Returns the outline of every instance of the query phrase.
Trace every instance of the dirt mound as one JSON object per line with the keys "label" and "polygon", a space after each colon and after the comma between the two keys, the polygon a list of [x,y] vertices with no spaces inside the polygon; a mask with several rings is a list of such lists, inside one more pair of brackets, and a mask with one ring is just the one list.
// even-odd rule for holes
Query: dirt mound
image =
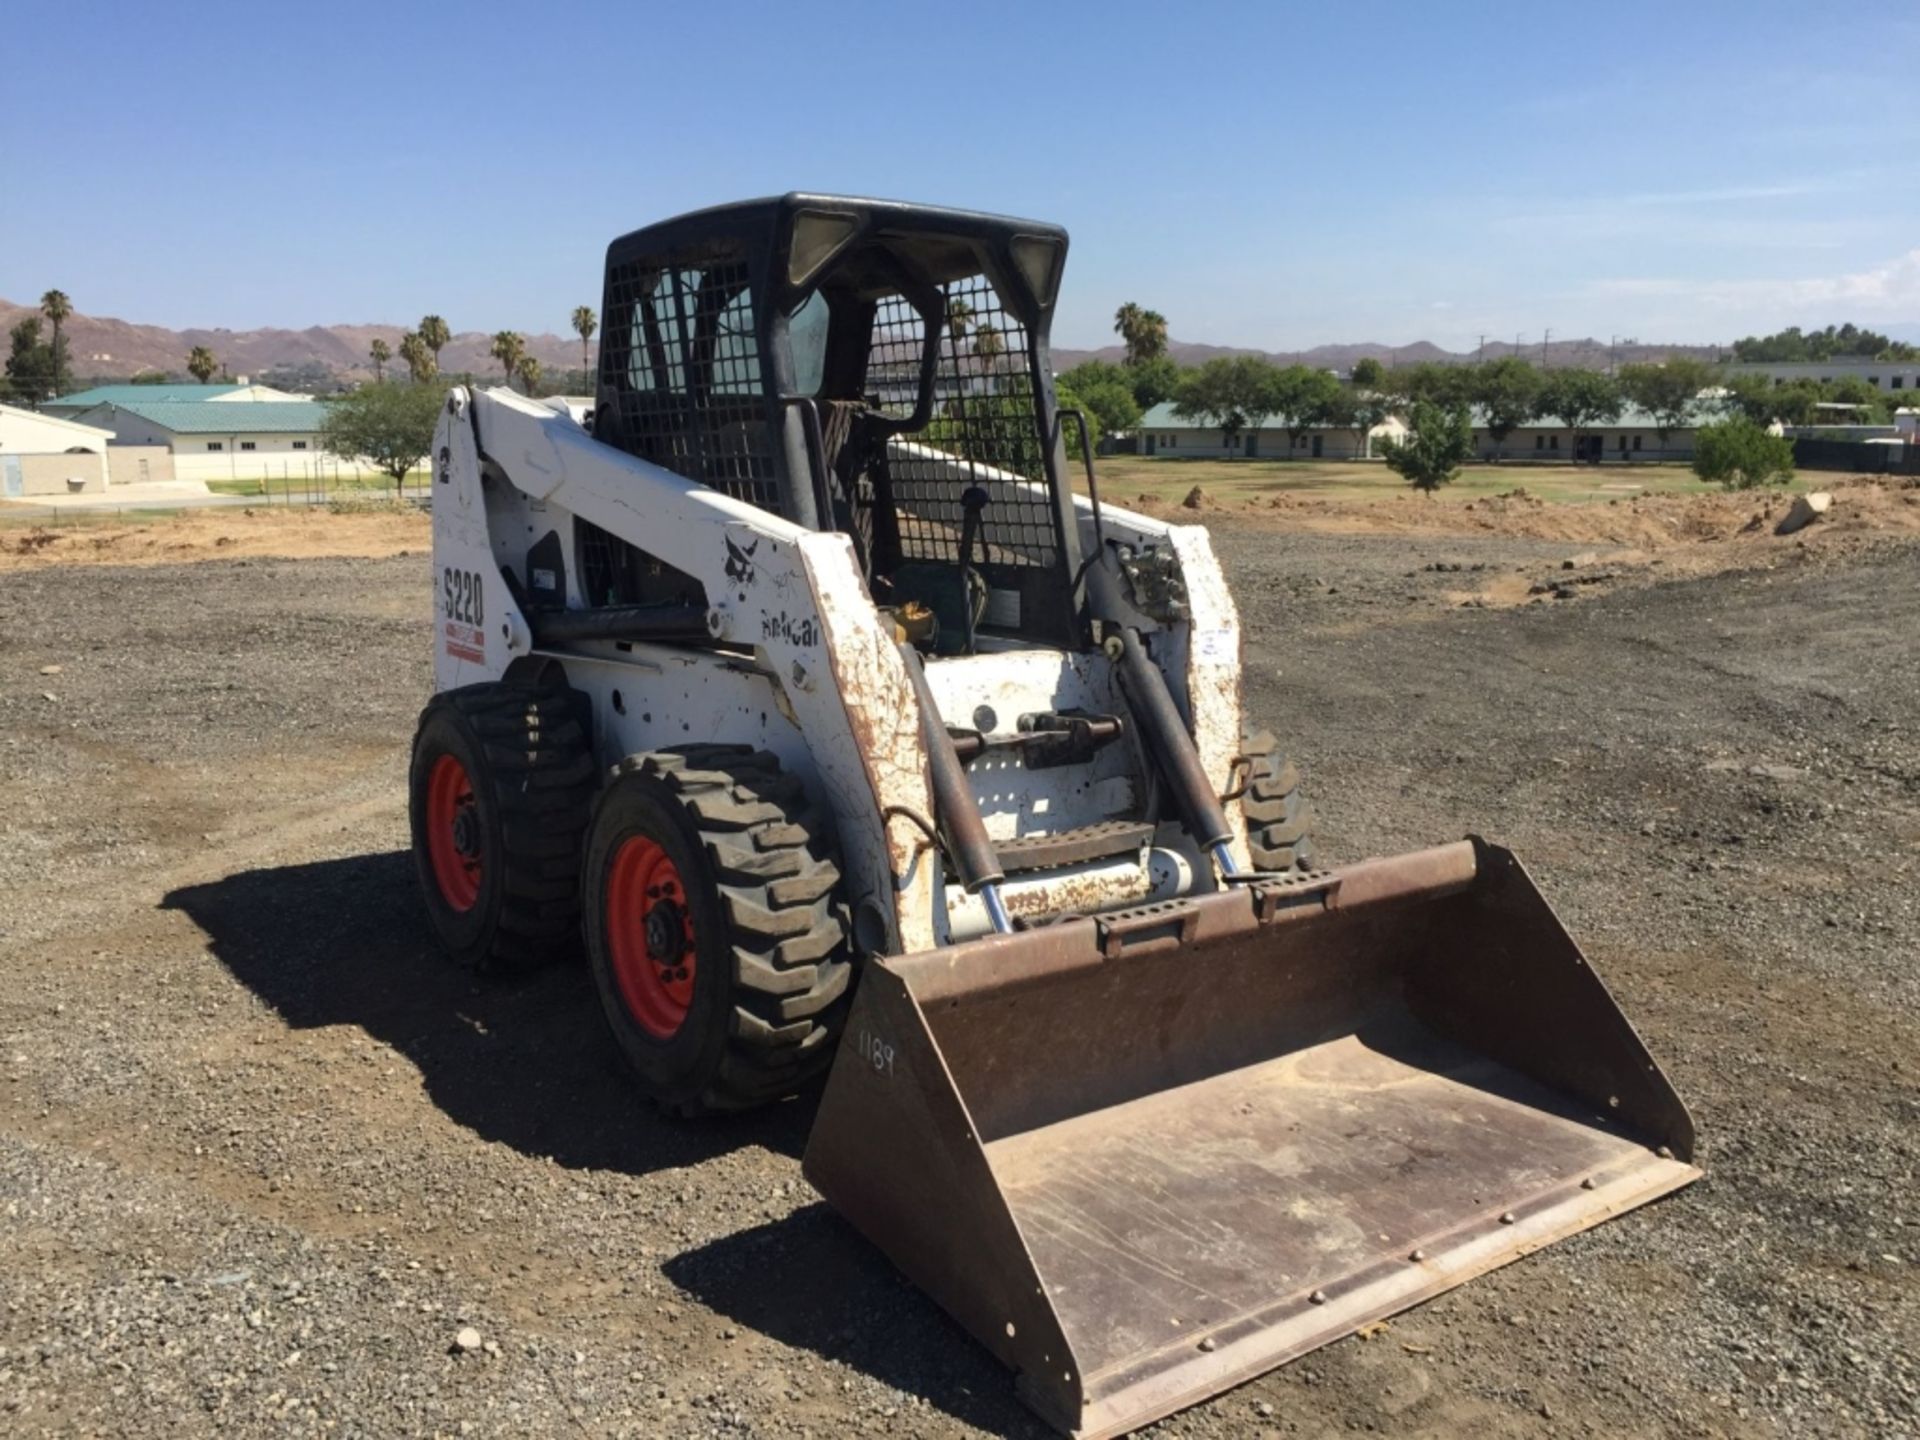
{"label": "dirt mound", "polygon": [[[1770,533],[1793,499],[1780,491],[1622,497],[1595,503],[1547,503],[1519,488],[1498,495],[1462,501],[1430,500],[1405,493],[1363,501],[1284,493],[1236,502],[1207,496],[1204,507],[1214,515],[1278,529],[1338,534],[1487,535],[1659,552],[1676,547],[1761,538],[1771,545],[1791,545],[1797,540],[1818,544],[1874,534],[1920,535],[1920,485],[1897,477],[1839,477],[1825,487],[1835,496],[1832,510],[1819,522],[1792,538],[1777,539]],[[1189,519],[1188,509],[1147,502],[1142,511],[1171,519]]]}
{"label": "dirt mound", "polygon": [[248,557],[301,558],[344,556],[378,558],[428,549],[431,542],[429,516],[410,507],[371,506],[340,512],[318,509],[221,508],[144,521],[84,520],[21,529],[0,529],[0,572],[74,565],[150,565]]}

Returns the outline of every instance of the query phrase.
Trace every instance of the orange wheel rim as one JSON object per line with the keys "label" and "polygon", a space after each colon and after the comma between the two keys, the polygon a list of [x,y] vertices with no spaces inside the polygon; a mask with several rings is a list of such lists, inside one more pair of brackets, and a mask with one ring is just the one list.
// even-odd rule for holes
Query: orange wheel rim
{"label": "orange wheel rim", "polygon": [[426,811],[426,838],[429,860],[438,889],[445,903],[458,913],[470,910],[477,903],[483,876],[480,818],[472,784],[464,765],[452,755],[442,754],[436,759],[428,777]]}
{"label": "orange wheel rim", "polygon": [[615,978],[628,1013],[645,1032],[657,1039],[670,1039],[684,1024],[692,1002],[697,964],[694,919],[680,872],[665,850],[648,836],[632,836],[622,842],[613,857],[606,889],[606,929]]}

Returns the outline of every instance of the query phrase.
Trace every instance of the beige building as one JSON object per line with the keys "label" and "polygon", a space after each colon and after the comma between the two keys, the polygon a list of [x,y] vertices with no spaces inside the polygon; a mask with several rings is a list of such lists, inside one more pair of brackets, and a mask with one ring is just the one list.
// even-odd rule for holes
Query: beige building
{"label": "beige building", "polygon": [[108,447],[115,437],[112,431],[6,405],[0,405],[0,498],[24,498],[32,495],[102,492],[109,484]]}

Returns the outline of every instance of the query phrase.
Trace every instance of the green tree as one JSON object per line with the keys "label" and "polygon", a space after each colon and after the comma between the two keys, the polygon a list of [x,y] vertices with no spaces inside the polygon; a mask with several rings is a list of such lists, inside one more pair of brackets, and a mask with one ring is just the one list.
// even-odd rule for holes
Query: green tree
{"label": "green tree", "polygon": [[1184,418],[1202,420],[1223,430],[1230,442],[1248,427],[1257,431],[1268,415],[1282,408],[1280,371],[1269,362],[1254,356],[1218,357],[1184,372],[1174,398],[1175,413]]}
{"label": "green tree", "polygon": [[191,350],[186,362],[186,368],[202,386],[209,383],[213,375],[221,368],[221,364],[208,347],[196,345]]}
{"label": "green tree", "polygon": [[1271,412],[1279,417],[1291,443],[1304,433],[1319,428],[1344,428],[1349,423],[1342,402],[1346,392],[1336,379],[1327,372],[1302,365],[1295,365],[1278,370],[1274,377]]}
{"label": "green tree", "polygon": [[1384,372],[1381,384],[1382,389],[1402,402],[1402,410],[1423,401],[1443,408],[1471,404],[1472,367],[1425,362]]}
{"label": "green tree", "polygon": [[1579,452],[1581,432],[1596,423],[1618,419],[1625,402],[1618,381],[1602,372],[1575,368],[1547,371],[1541,382],[1537,404],[1537,416],[1557,419],[1573,432],[1574,452]]}
{"label": "green tree", "polygon": [[1702,428],[1696,434],[1693,469],[1704,480],[1721,484],[1728,489],[1747,489],[1765,485],[1787,484],[1793,477],[1793,445],[1790,440],[1767,429],[1740,415]]}
{"label": "green tree", "polygon": [[1864,413],[1856,417],[1843,418],[1836,423],[1883,423],[1887,418],[1886,395],[1859,376],[1843,376],[1822,385],[1822,399],[1830,403],[1839,403],[1860,407]]}
{"label": "green tree", "polygon": [[376,383],[362,386],[328,403],[319,436],[322,449],[346,461],[362,460],[395,480],[397,493],[408,472],[423,462],[430,453],[442,398],[435,387]]}
{"label": "green tree", "polygon": [[392,352],[385,339],[376,337],[370,344],[369,355],[374,366],[376,383],[383,381],[385,367],[392,357]]}
{"label": "green tree", "polygon": [[52,347],[42,339],[41,320],[36,316],[24,319],[12,327],[10,334],[11,348],[5,367],[11,395],[32,404],[36,404],[54,394],[55,368]]}
{"label": "green tree", "polygon": [[1775,384],[1771,390],[1770,419],[1776,419],[1787,426],[1805,426],[1814,424],[1818,417],[1817,405],[1825,398],[1825,393],[1818,382],[1801,380],[1783,384]]}
{"label": "green tree", "polygon": [[1357,389],[1378,390],[1384,382],[1386,372],[1378,359],[1370,356],[1357,360],[1350,371],[1350,384]]}
{"label": "green tree", "polygon": [[1540,401],[1541,375],[1530,364],[1516,357],[1505,357],[1471,367],[1467,380],[1467,401],[1479,411],[1483,426],[1496,444],[1503,447],[1514,430],[1536,417]]}
{"label": "green tree", "polygon": [[[1105,430],[1098,408],[1088,398],[1077,391],[1062,378],[1056,378],[1055,387],[1057,406],[1060,411],[1079,410],[1087,421],[1087,438],[1096,449]],[[1070,458],[1078,461],[1082,455],[1079,427],[1069,422],[1062,426],[1067,452]],[[1123,390],[1128,403],[1132,404],[1130,393]]]}
{"label": "green tree", "polygon": [[1702,393],[1714,387],[1718,381],[1715,370],[1704,362],[1686,357],[1673,357],[1661,363],[1624,365],[1619,370],[1618,381],[1625,398],[1653,415],[1657,431],[1663,441],[1674,430],[1685,428],[1698,410]]}
{"label": "green tree", "polygon": [[1775,385],[1770,376],[1748,373],[1727,376],[1723,382],[1718,404],[1724,414],[1742,416],[1762,426],[1769,425],[1776,417]]}
{"label": "green tree", "polygon": [[489,354],[502,365],[506,383],[510,387],[525,354],[525,337],[517,332],[503,330],[492,337]]}
{"label": "green tree", "polygon": [[1807,332],[1793,326],[1768,336],[1749,336],[1733,342],[1734,359],[1744,362],[1818,362],[1844,356],[1896,361],[1911,361],[1920,357],[1920,348],[1892,340],[1886,335],[1847,323]]}
{"label": "green tree", "polygon": [[63,324],[73,313],[69,297],[60,289],[50,289],[41,297],[41,310],[52,327],[51,357],[53,370],[52,381],[54,394],[64,393],[71,379],[68,352],[63,333]]}
{"label": "green tree", "polygon": [[1167,321],[1163,315],[1128,301],[1116,310],[1114,328],[1121,337],[1126,350],[1126,360],[1129,365],[1135,365],[1165,354],[1168,342]]}
{"label": "green tree", "polygon": [[1355,455],[1364,457],[1368,454],[1369,438],[1373,429],[1385,421],[1393,412],[1393,402],[1386,396],[1374,390],[1337,386],[1326,408],[1323,422],[1331,428],[1350,429],[1355,433]]}
{"label": "green tree", "polygon": [[399,356],[408,367],[410,379],[416,384],[424,383],[433,377],[437,369],[435,357],[418,332],[409,331],[402,336],[398,349]]}
{"label": "green tree", "polygon": [[451,333],[445,321],[439,315],[429,314],[423,317],[418,327],[418,332],[423,342],[433,356],[435,371],[439,369],[439,357],[442,350],[451,340]]}
{"label": "green tree", "polygon": [[530,398],[536,394],[541,383],[543,366],[536,356],[529,354],[521,357],[517,366],[517,371],[521,379],[524,391]]}
{"label": "green tree", "polygon": [[1103,432],[1131,430],[1139,424],[1143,411],[1132,390],[1132,373],[1130,368],[1098,360],[1089,360],[1057,377],[1056,390],[1064,387],[1079,398],[1079,407],[1098,418]]}
{"label": "green tree", "polygon": [[[592,306],[582,305],[574,308],[571,318],[572,327],[581,338],[583,363],[583,372],[591,377],[590,341],[598,326],[597,315]],[[590,383],[588,389],[594,388]]]}
{"label": "green tree", "polygon": [[1139,425],[1143,413],[1136,401],[1130,388],[1119,382],[1104,382],[1082,387],[1070,387],[1079,399],[1079,406],[1097,421],[1102,433],[1132,430]]}
{"label": "green tree", "polygon": [[1387,466],[1430,499],[1440,485],[1452,482],[1472,451],[1472,416],[1464,405],[1442,406],[1423,399],[1414,403],[1405,440],[1388,437],[1382,440],[1382,454]]}
{"label": "green tree", "polygon": [[1136,403],[1143,412],[1175,396],[1183,372],[1181,368],[1170,356],[1161,355],[1123,367]]}

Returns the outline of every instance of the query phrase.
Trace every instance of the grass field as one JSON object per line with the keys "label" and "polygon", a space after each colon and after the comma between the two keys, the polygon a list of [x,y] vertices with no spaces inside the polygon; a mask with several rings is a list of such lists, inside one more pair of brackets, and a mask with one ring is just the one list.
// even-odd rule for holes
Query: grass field
{"label": "grass field", "polygon": [[[1243,501],[1284,493],[1332,499],[1369,500],[1413,493],[1403,481],[1379,462],[1255,460],[1173,460],[1120,455],[1100,458],[1096,470],[1103,494],[1119,504],[1143,494],[1165,503],[1177,503],[1197,484],[1215,501]],[[1458,503],[1524,488],[1530,495],[1553,503],[1592,503],[1644,494],[1717,494],[1720,487],[1699,480],[1688,467],[1677,465],[1555,466],[1479,464],[1465,467],[1457,480],[1440,491],[1438,501]]]}

